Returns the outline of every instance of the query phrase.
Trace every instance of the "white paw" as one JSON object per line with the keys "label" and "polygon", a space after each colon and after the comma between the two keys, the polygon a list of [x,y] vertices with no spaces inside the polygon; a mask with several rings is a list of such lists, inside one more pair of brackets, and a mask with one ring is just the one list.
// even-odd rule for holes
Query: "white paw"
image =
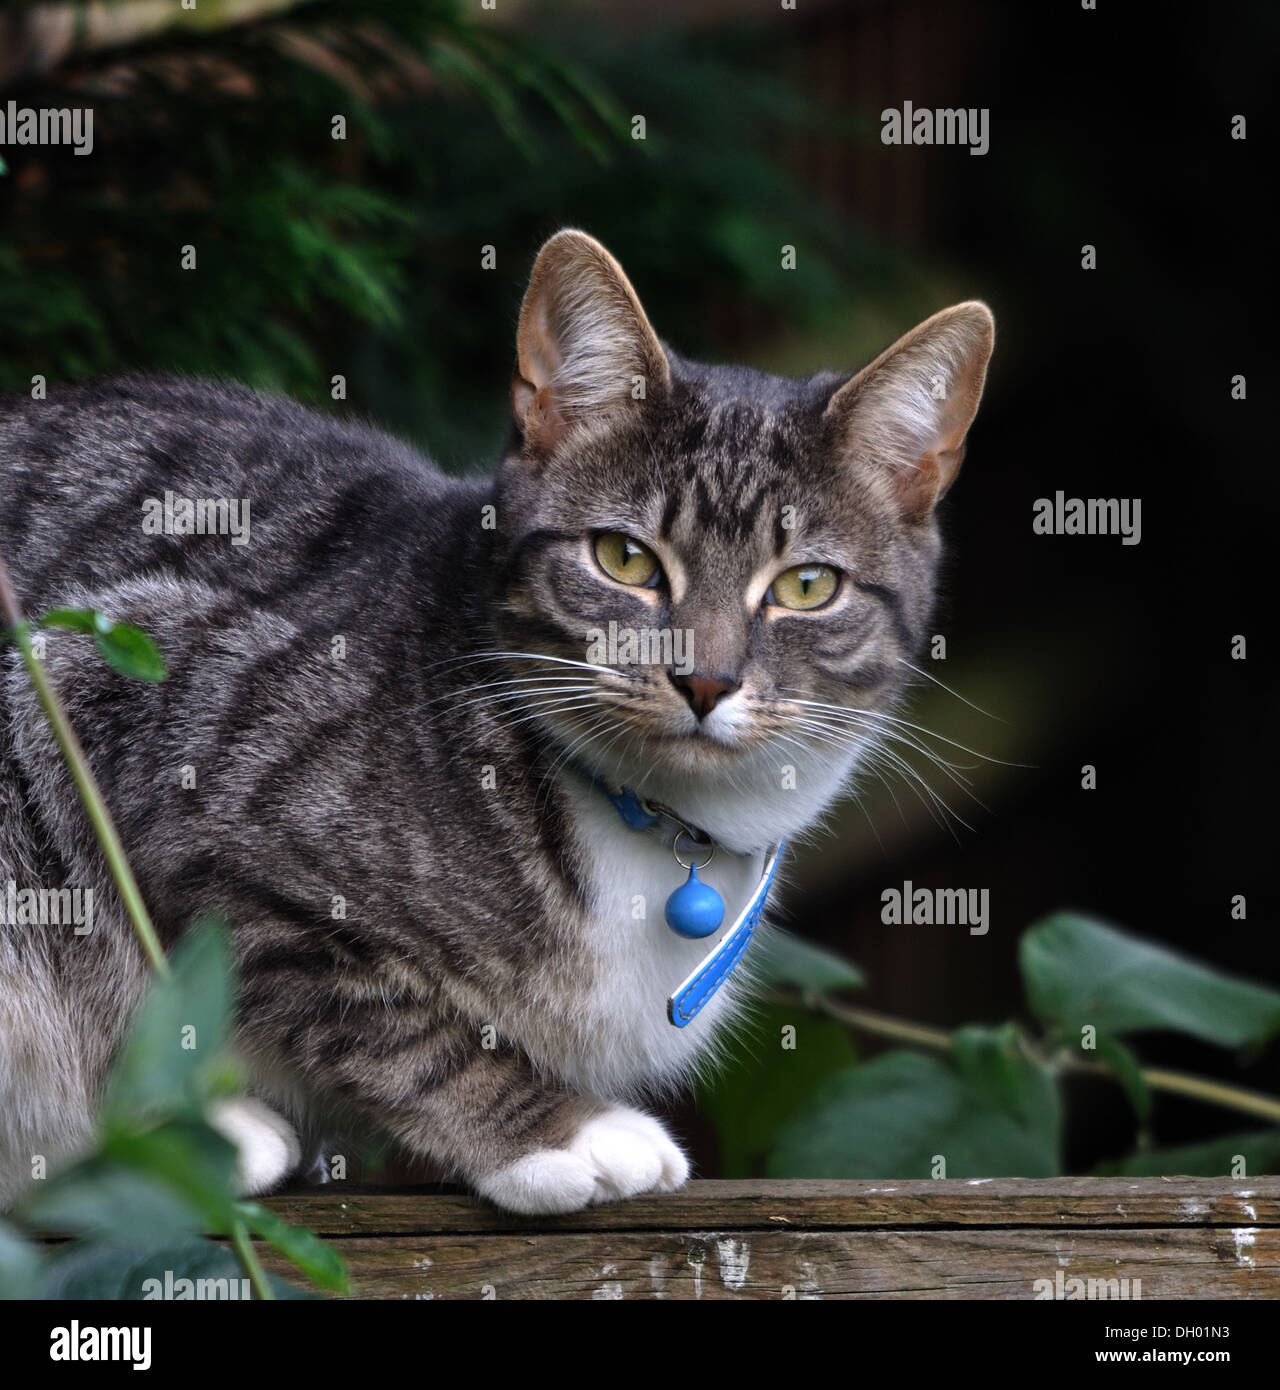
{"label": "white paw", "polygon": [[297,1134],[289,1123],[261,1102],[248,1098],[211,1103],[206,1114],[209,1124],[235,1145],[238,1152],[236,1181],[239,1190],[245,1197],[269,1191],[296,1169],[301,1159],[301,1148]]}
{"label": "white paw", "polygon": [[529,1215],[573,1212],[593,1203],[623,1199],[648,1191],[672,1191],[682,1186],[689,1176],[689,1161],[656,1119],[627,1107],[615,1107],[585,1123],[566,1148],[533,1152],[476,1183],[480,1194],[506,1210]]}

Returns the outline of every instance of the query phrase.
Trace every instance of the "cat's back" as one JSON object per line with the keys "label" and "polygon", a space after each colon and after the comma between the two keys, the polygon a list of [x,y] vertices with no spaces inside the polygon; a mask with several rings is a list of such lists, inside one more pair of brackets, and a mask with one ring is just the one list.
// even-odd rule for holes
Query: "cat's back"
{"label": "cat's back", "polygon": [[89,587],[164,568],[214,580],[233,568],[250,588],[268,572],[275,575],[349,549],[354,538],[400,552],[417,536],[446,525],[450,508],[472,487],[447,478],[413,448],[357,421],[335,418],[285,399],[229,384],[173,377],[131,376],[51,389],[44,400],[22,395],[0,397],[0,545],[28,603],[45,602],[69,581]]}

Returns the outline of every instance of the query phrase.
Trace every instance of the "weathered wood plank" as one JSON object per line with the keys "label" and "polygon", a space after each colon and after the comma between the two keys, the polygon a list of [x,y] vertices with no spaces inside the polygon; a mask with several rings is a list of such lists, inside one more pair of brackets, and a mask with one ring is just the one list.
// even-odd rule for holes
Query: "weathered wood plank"
{"label": "weathered wood plank", "polygon": [[782,1182],[699,1181],[674,1194],[644,1197],[563,1217],[531,1219],[506,1215],[467,1195],[442,1189],[376,1189],[336,1185],[277,1195],[267,1203],[282,1216],[327,1236],[356,1236],[520,1232],[821,1230],[890,1227],[1105,1227],[1110,1228],[1280,1226],[1280,1177],[1232,1180],[1218,1178],[921,1180],[872,1182],[799,1180]]}
{"label": "weathered wood plank", "polygon": [[[780,1230],[698,1233],[674,1231],[499,1233],[339,1238],[333,1242],[350,1264],[355,1298],[396,1299],[973,1299],[1030,1299],[1058,1292],[1059,1271],[1063,1296],[1089,1297],[1087,1280],[1128,1281],[1095,1285],[1092,1296],[1155,1299],[1280,1298],[1280,1230],[1256,1227],[1187,1227],[1108,1230],[977,1229]],[[267,1267],[287,1276],[288,1268],[277,1257],[265,1257]]]}

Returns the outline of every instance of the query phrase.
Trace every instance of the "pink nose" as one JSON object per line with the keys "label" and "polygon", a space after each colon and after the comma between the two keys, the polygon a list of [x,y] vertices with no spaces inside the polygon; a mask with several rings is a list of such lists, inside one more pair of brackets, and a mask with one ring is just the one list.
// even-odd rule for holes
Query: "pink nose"
{"label": "pink nose", "polygon": [[671,674],[670,678],[688,701],[695,714],[701,719],[709,715],[721,698],[739,688],[740,683],[729,679],[696,675],[683,675]]}

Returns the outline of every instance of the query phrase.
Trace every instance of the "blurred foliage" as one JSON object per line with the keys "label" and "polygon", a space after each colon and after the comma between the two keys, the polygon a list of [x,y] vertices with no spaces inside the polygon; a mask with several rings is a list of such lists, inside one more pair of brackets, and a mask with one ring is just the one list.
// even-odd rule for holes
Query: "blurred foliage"
{"label": "blurred foliage", "polygon": [[[68,149],[12,146],[0,188],[0,389],[27,390],[36,372],[55,382],[136,368],[230,377],[328,405],[333,374],[346,376],[349,405],[425,442],[445,464],[493,458],[507,431],[506,387],[516,311],[533,250],[557,226],[577,220],[618,250],[665,334],[693,354],[721,346],[725,315],[776,315],[795,328],[833,314],[853,277],[888,294],[901,277],[898,260],[799,189],[787,167],[787,145],[819,127],[819,112],[779,77],[750,69],[765,39],[644,35],[625,45],[591,25],[556,36],[554,51],[459,0],[365,0],[301,6],[280,17],[197,35],[171,33],[122,51],[88,54],[5,94],[26,106],[92,105],[95,115],[93,156],[80,159]],[[801,247],[797,270],[781,270],[781,248]],[[496,249],[496,273],[480,266],[484,246]],[[182,269],[182,247],[195,247],[196,269]],[[332,139],[334,116],[346,117],[346,139]],[[645,139],[634,139],[633,116],[645,116]]]}
{"label": "blurred foliage", "polygon": [[[1059,1171],[1060,1113],[1056,1093],[1045,1068],[1000,1050],[992,1038],[984,1038],[975,1051],[986,1056],[985,1068],[971,1053],[951,1063],[914,1052],[893,1051],[829,1077],[806,1105],[778,1129],[766,1168],[772,1177],[896,1177],[1049,1176]],[[935,1159],[946,1162],[939,1172]]]}
{"label": "blurred foliage", "polygon": [[[1042,1027],[1038,1034],[1014,1022],[995,1028],[973,1025],[948,1034],[848,1009],[836,995],[861,984],[861,972],[793,938],[772,946],[759,970],[774,994],[759,1019],[751,1053],[700,1087],[699,1102],[716,1126],[724,1177],[828,1178],[1045,1177],[1063,1173],[1063,1131],[1069,1112],[1063,1083],[1075,1073],[1107,1078],[1125,1089],[1141,1126],[1137,1153],[1108,1161],[1098,1172],[1142,1174],[1255,1175],[1280,1168],[1280,1128],[1235,1134],[1197,1145],[1161,1150],[1150,1142],[1151,1089],[1177,1090],[1228,1108],[1262,1110],[1280,1119],[1280,1101],[1243,1094],[1219,1083],[1146,1071],[1120,1037],[1157,1031],[1181,1033],[1226,1047],[1256,1051],[1280,1033],[1280,993],[1243,981],[1084,916],[1064,911],[1026,930],[1020,942],[1020,963],[1030,1009]],[[843,1025],[887,1036],[918,1040],[942,1054],[897,1049],[856,1061]]]}
{"label": "blurred foliage", "polygon": [[[225,930],[213,922],[192,930],[175,953],[171,977],[155,980],[117,1059],[98,1118],[96,1150],[51,1177],[40,1180],[0,1227],[0,1297],[144,1299],[148,1279],[240,1279],[250,1276],[230,1247],[207,1238],[259,1236],[320,1287],[339,1292],[347,1289],[346,1269],[335,1251],[306,1230],[290,1227],[256,1204],[235,1198],[236,1149],[205,1118],[210,1103],[238,1092],[243,1079],[226,1054],[234,1002],[230,949]],[[302,1291],[261,1271],[254,1260],[251,1272],[278,1297],[300,1297]],[[51,1251],[34,1243],[41,1233],[74,1237]]]}
{"label": "blurred foliage", "polygon": [[[794,1009],[773,1002],[759,1007],[735,1044],[735,1060],[699,1089],[698,1108],[711,1119],[718,1141],[721,1177],[757,1176],[785,1118],[808,1109],[818,1088],[830,1078],[855,1070],[856,1050],[847,1030],[832,1020],[813,1017],[798,1021]],[[795,1050],[776,1051],[788,1028],[797,1029]],[[816,1152],[819,1142],[806,1135]]]}

